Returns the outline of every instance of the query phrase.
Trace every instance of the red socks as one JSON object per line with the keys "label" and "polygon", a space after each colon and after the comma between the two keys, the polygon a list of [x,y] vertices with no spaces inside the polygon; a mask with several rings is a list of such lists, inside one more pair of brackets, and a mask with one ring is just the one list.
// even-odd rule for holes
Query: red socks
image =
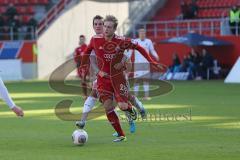
{"label": "red socks", "polygon": [[109,121],[115,130],[118,134],[120,136],[125,136],[125,135],[121,127],[119,119],[115,111],[113,110],[106,112],[107,117]]}

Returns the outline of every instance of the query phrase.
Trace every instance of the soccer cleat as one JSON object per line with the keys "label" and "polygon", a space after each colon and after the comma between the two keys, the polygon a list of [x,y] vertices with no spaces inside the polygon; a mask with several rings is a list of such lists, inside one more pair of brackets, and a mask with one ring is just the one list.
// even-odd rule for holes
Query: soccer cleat
{"label": "soccer cleat", "polygon": [[86,121],[79,120],[81,121],[76,121],[76,125],[79,129],[83,129],[84,128],[86,123],[84,122]]}
{"label": "soccer cleat", "polygon": [[135,122],[133,121],[129,121],[129,125],[130,129],[129,127],[130,133],[135,133],[136,129]]}
{"label": "soccer cleat", "polygon": [[114,140],[112,141],[115,142],[122,142],[127,141],[127,140],[126,136],[120,136]]}
{"label": "soccer cleat", "polygon": [[127,118],[128,122],[133,121],[131,120],[136,120],[137,118],[137,113],[135,109],[133,108],[132,107],[131,111],[125,111],[125,114]]}

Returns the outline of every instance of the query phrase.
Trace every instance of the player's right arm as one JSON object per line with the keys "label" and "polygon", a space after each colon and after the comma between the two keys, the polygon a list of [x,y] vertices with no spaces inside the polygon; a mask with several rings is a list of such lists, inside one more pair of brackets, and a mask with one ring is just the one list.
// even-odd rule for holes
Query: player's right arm
{"label": "player's right arm", "polygon": [[7,89],[2,80],[0,76],[0,96],[7,104],[12,111],[18,116],[19,116],[23,117],[24,115],[24,113],[22,109],[16,105],[15,104],[9,94]]}
{"label": "player's right arm", "polygon": [[156,61],[150,57],[146,50],[135,42],[133,41],[129,42],[132,44],[128,46],[130,47],[128,48],[135,49],[141,54],[148,60],[148,62],[152,63],[153,65],[159,69],[162,69],[163,68],[162,65],[161,65]]}

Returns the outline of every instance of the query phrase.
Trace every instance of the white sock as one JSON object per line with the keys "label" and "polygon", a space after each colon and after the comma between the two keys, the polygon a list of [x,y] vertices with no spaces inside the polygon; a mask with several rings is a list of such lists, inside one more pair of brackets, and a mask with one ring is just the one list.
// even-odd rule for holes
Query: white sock
{"label": "white sock", "polygon": [[138,110],[143,110],[144,109],[141,101],[135,96],[134,98],[136,103],[136,108],[140,109]]}
{"label": "white sock", "polygon": [[139,89],[139,85],[140,84],[136,83],[134,85],[134,91],[136,97],[138,94]]}
{"label": "white sock", "polygon": [[144,82],[143,89],[144,87],[145,97],[149,97],[149,83],[148,82]]}
{"label": "white sock", "polygon": [[83,113],[87,113],[91,111],[95,104],[97,99],[91,96],[89,96],[86,100],[84,104]]}
{"label": "white sock", "polygon": [[10,109],[11,109],[16,106],[15,105],[15,104],[9,94],[8,91],[1,78],[0,79],[0,97],[6,102]]}

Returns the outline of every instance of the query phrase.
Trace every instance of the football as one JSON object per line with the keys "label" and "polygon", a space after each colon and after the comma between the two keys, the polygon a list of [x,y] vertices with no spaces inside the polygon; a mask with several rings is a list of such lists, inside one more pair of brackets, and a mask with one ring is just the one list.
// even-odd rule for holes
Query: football
{"label": "football", "polygon": [[80,146],[85,144],[86,143],[88,139],[88,135],[86,131],[81,129],[78,129],[74,131],[72,135],[72,138],[73,144],[78,145]]}

